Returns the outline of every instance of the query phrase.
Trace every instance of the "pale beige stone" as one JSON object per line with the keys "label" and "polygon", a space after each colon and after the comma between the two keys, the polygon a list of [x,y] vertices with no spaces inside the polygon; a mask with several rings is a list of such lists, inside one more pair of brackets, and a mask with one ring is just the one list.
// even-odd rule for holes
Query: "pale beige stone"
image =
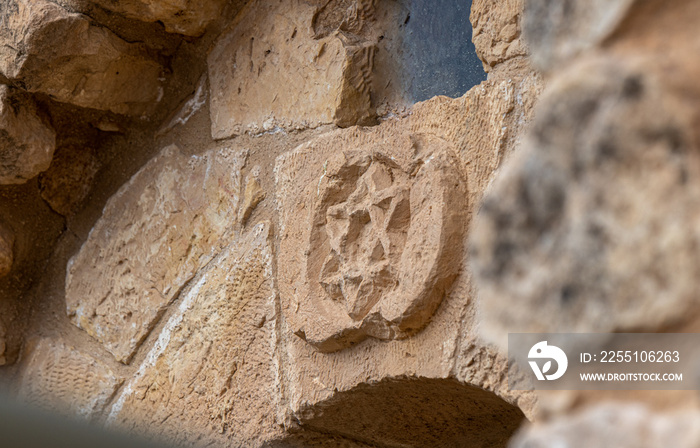
{"label": "pale beige stone", "polygon": [[245,188],[243,196],[243,201],[241,206],[239,220],[244,226],[257,206],[257,205],[265,199],[266,194],[260,185],[260,177],[261,167],[257,166],[247,175]]}
{"label": "pale beige stone", "polygon": [[[166,31],[191,36],[199,36],[203,34],[209,24],[220,16],[229,0],[90,0],[107,9],[124,15],[129,18],[149,22],[161,22],[165,27]],[[237,1],[242,3],[242,0]]]}
{"label": "pale beige stone", "polygon": [[[210,109],[213,138],[220,139],[248,132],[255,133],[307,128],[332,123],[342,126],[369,123],[373,116],[370,97],[375,46],[374,42],[365,40],[353,34],[314,35],[312,23],[315,14],[321,7],[299,0],[284,2],[261,0],[250,4],[240,13],[230,29],[220,37],[208,58],[211,98]],[[340,4],[336,14],[344,14]]]}
{"label": "pale beige stone", "polygon": [[68,346],[61,341],[44,338],[29,344],[28,351],[25,355],[26,363],[22,370],[22,380],[19,389],[19,396],[22,401],[39,408],[77,416],[88,419],[100,413],[122,382],[105,364]]}
{"label": "pale beige stone", "polygon": [[429,133],[448,141],[454,146],[467,179],[470,214],[479,207],[484,192],[493,179],[493,174],[512,153],[532,118],[534,107],[543,87],[541,76],[531,70],[526,66],[514,66],[502,71],[499,75],[476,86],[459,98],[453,99],[442,96],[414,105],[409,126],[412,132]]}
{"label": "pale beige stone", "polygon": [[66,296],[67,310],[72,322],[100,341],[120,362],[127,362],[167,306],[191,278],[215,256],[226,243],[227,236],[232,234],[238,211],[241,171],[246,159],[246,151],[226,148],[212,149],[200,156],[185,157],[176,146],[166,148],[147,164],[108,201],[102,214],[80,251],[69,263],[66,282]]}
{"label": "pale beige stone", "polygon": [[324,352],[347,348],[368,336],[384,339],[406,338],[425,326],[458,273],[467,214],[466,185],[453,150],[442,140],[393,128],[394,133],[360,130],[338,131],[305,144],[278,159],[276,170],[281,221],[284,232],[280,245],[280,263],[284,265],[282,281],[295,291],[295,310],[287,317],[294,332]]}
{"label": "pale beige stone", "polygon": [[483,331],[492,340],[505,344],[507,332],[608,331],[661,331],[686,318],[698,306],[697,288],[700,266],[696,247],[700,242],[697,203],[700,199],[700,163],[692,118],[684,104],[688,90],[676,95],[664,85],[665,72],[651,69],[660,57],[613,58],[601,55],[581,61],[552,80],[527,140],[498,177],[482,206],[472,233],[472,265],[479,288],[484,318]]}
{"label": "pale beige stone", "polygon": [[148,57],[143,46],[126,42],[107,29],[94,24],[84,15],[69,12],[57,4],[44,0],[1,0],[0,5],[0,72],[9,80],[24,87],[27,91],[44,93],[59,101],[83,107],[110,111],[121,114],[144,115],[152,111],[162,97],[163,66]]}
{"label": "pale beige stone", "polygon": [[277,319],[269,223],[261,223],[231,243],[208,267],[197,275],[183,294],[175,312],[165,324],[155,344],[133,378],[129,381],[116,399],[109,413],[108,424],[125,430],[149,433],[171,443],[186,446],[257,446],[281,434],[275,421],[280,393],[278,365],[275,361]]}
{"label": "pale beige stone", "polygon": [[523,23],[523,34],[531,49],[531,58],[533,65],[544,72],[548,72],[565,64],[579,54],[595,47],[602,43],[621,26],[624,20],[634,9],[635,0],[598,0],[582,2],[574,0],[527,0]]}
{"label": "pale beige stone", "polygon": [[[278,270],[281,310],[286,323],[282,334],[287,362],[284,388],[289,406],[287,418],[317,430],[338,433],[383,446],[441,446],[459,440],[463,445],[505,443],[519,412],[532,416],[537,405],[533,393],[510,391],[506,382],[508,367],[504,354],[479,339],[475,297],[469,274],[462,268],[421,331],[385,340],[369,338],[357,343],[357,324],[350,315],[356,308],[346,306],[347,300],[329,303],[319,279],[306,275],[310,265],[319,275],[331,251],[330,241],[317,250],[310,235],[323,232],[338,219],[318,213],[335,188],[337,197],[348,197],[335,207],[338,212],[359,210],[364,186],[369,191],[384,192],[381,173],[385,165],[402,167],[418,161],[410,171],[411,183],[398,170],[391,182],[394,203],[403,185],[412,183],[426,160],[439,165],[441,153],[451,162],[431,178],[431,186],[438,192],[441,180],[458,170],[459,183],[452,188],[463,193],[455,204],[448,196],[431,204],[448,204],[464,216],[451,250],[457,249],[467,234],[468,219],[500,163],[510,151],[520,130],[527,124],[541,83],[536,75],[526,72],[512,80],[487,81],[458,99],[438,98],[414,106],[413,114],[404,119],[388,120],[373,129],[352,128],[324,135],[278,158],[276,169],[277,201],[280,223]],[[428,433],[418,424],[400,424],[413,418],[445,429]],[[374,229],[366,224],[357,240],[371,242]],[[476,408],[446,405],[448,395],[461,403],[479,403]],[[345,244],[346,260],[357,260],[360,253]],[[307,295],[307,284],[315,281],[318,295]],[[411,409],[411,416],[382,407],[391,402],[390,409]],[[359,164],[363,153],[371,162],[375,157],[380,163]],[[353,331],[337,336],[341,324]],[[495,419],[481,427],[487,413]],[[339,248],[348,241],[340,231]],[[480,422],[468,428],[461,425],[466,421]],[[421,158],[433,149],[435,159]],[[450,418],[452,410],[460,415],[459,421]],[[473,395],[474,386],[486,394]],[[464,253],[456,263],[464,263]]]}
{"label": "pale beige stone", "polygon": [[593,407],[575,415],[559,417],[550,422],[527,426],[515,437],[510,446],[514,448],[553,448],[565,446],[572,448],[594,447],[607,448],[647,448],[670,447],[686,448],[697,447],[700,443],[700,428],[697,424],[700,414],[695,410],[680,412],[657,413],[641,404],[626,405],[617,403],[608,403]]}
{"label": "pale beige stone", "polygon": [[0,185],[19,184],[23,183],[49,168],[54,153],[56,136],[54,129],[43,119],[39,115],[33,98],[27,94],[5,85],[0,85]]}
{"label": "pale beige stone", "polygon": [[528,50],[521,36],[521,25],[524,0],[500,0],[496,6],[494,0],[473,0],[470,17],[472,25],[472,40],[475,46],[477,54],[483,62],[484,70],[488,73],[496,66],[510,59],[528,56]]}

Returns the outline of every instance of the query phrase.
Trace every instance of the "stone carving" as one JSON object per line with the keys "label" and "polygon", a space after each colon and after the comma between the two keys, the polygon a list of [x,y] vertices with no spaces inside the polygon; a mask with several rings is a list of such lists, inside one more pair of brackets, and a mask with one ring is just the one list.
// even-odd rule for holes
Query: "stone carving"
{"label": "stone carving", "polygon": [[[404,135],[380,148],[365,143],[363,138],[348,138],[341,134],[333,134],[300,147],[290,156],[282,156],[278,161],[278,198],[282,208],[300,202],[290,197],[302,194],[311,211],[298,210],[289,214],[283,211],[284,225],[309,229],[306,235],[283,240],[281,248],[283,260],[293,252],[303,252],[296,260],[304,259],[301,275],[303,283],[296,288],[300,311],[289,316],[297,334],[322,351],[333,351],[347,347],[368,336],[384,339],[404,338],[419,330],[428,322],[460,269],[466,211],[465,183],[456,169],[458,165],[443,141],[432,137]],[[322,166],[306,167],[311,172],[321,172],[319,179],[312,181],[290,171],[299,163],[298,157],[308,164],[311,158],[325,161]]]}

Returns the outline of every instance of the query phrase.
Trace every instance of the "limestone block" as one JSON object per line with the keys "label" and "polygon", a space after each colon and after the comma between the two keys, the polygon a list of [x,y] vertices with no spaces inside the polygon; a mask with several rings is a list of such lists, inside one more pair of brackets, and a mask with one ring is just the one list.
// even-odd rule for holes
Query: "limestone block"
{"label": "limestone block", "polygon": [[116,399],[109,413],[108,423],[124,430],[146,432],[179,446],[258,446],[280,432],[276,423],[276,413],[280,391],[276,353],[276,296],[272,274],[272,255],[269,224],[263,222],[232,242],[208,267],[197,275],[183,294],[177,308],[163,327],[157,341],[134,376],[126,385]]}
{"label": "limestone block", "polygon": [[[700,243],[697,203],[700,199],[700,163],[695,136],[694,116],[686,106],[689,89],[680,89],[676,95],[665,81],[664,61],[655,56],[627,58],[600,55],[582,60],[552,80],[524,145],[501,172],[484,202],[471,234],[471,258],[485,320],[483,330],[490,338],[503,342],[508,332],[557,332],[659,331],[693,313],[698,304],[697,284],[700,273],[700,259],[695,249]],[[697,85],[692,77],[687,85]]]}
{"label": "limestone block", "polygon": [[[388,120],[373,128],[342,130],[326,134],[278,158],[276,168],[276,199],[280,222],[278,268],[281,308],[286,324],[283,330],[288,364],[285,387],[290,419],[324,432],[336,432],[383,446],[410,444],[440,447],[459,440],[466,446],[492,441],[510,432],[507,422],[519,421],[507,408],[515,404],[527,415],[532,416],[536,405],[534,394],[507,390],[507,360],[497,349],[484,343],[476,333],[481,321],[475,310],[475,294],[470,276],[462,268],[425,327],[408,338],[381,340],[372,337],[356,343],[343,335],[332,345],[318,348],[318,335],[332,334],[344,320],[358,326],[349,314],[348,304],[361,302],[343,298],[331,303],[319,274],[332,250],[330,240],[318,250],[310,235],[319,235],[339,220],[334,216],[319,216],[321,207],[342,212],[362,203],[364,185],[377,191],[384,165],[374,162],[365,168],[355,164],[364,153],[394,167],[415,164],[407,177],[416,183],[428,148],[434,148],[435,156],[429,163],[440,163],[440,153],[451,163],[431,179],[436,192],[443,178],[458,170],[460,179],[460,202],[450,207],[464,214],[461,235],[465,237],[471,215],[499,165],[512,148],[520,132],[527,124],[542,83],[538,76],[528,71],[521,73],[511,72],[512,80],[497,79],[485,82],[458,99],[439,97],[416,105],[410,117]],[[484,414],[474,408],[460,408],[460,421],[453,421],[434,398],[444,394],[478,404],[496,418],[484,428],[478,423],[468,429],[459,422],[484,422]],[[401,430],[391,431],[402,419],[387,410],[374,412],[386,404],[383,396],[405,397],[393,402],[394,409],[411,408],[419,421],[434,421],[436,426],[446,428],[428,435],[419,425],[404,425]],[[373,225],[364,225],[356,240],[372,243]],[[397,197],[406,178],[398,169],[391,183]],[[358,243],[356,251],[337,245],[348,252],[347,264],[365,254]],[[308,285],[317,282],[315,300],[307,300]],[[483,396],[472,395],[471,385],[490,392]],[[306,271],[316,269],[319,277],[309,279]],[[451,203],[450,196],[430,204]],[[337,191],[332,205],[332,187]],[[346,409],[356,410],[352,416]],[[439,431],[446,439],[435,435]]]}
{"label": "limestone block", "polygon": [[542,77],[528,68],[515,66],[515,69],[503,70],[501,76],[490,79],[473,88],[460,98],[436,97],[414,106],[408,126],[412,132],[429,133],[450,142],[454,147],[467,178],[468,192],[468,206],[470,213],[480,206],[482,195],[493,179],[494,172],[510,156],[532,118],[534,107],[542,89]]}
{"label": "limestone block", "polygon": [[636,0],[600,0],[581,2],[574,0],[526,0],[523,24],[523,33],[530,49],[532,64],[543,72],[548,72],[572,59],[578,54],[594,47],[601,43],[617,29],[633,8]]}
{"label": "limestone block", "polygon": [[[352,34],[335,33],[327,35],[321,30],[317,36],[311,23],[320,7],[298,0],[284,2],[262,0],[250,4],[241,12],[231,28],[220,37],[208,58],[211,106],[212,137],[221,139],[248,132],[256,133],[278,129],[299,129],[334,123],[342,127],[369,123],[374,115],[370,97],[375,45]],[[346,11],[336,5],[341,16]]]}
{"label": "limestone block", "polygon": [[497,6],[492,0],[473,0],[470,18],[473,28],[472,39],[478,55],[482,61],[486,72],[490,72],[497,65],[515,57],[528,55],[527,48],[521,36],[521,21],[523,10],[523,0],[509,0],[497,2]]}
{"label": "limestone block", "polygon": [[[209,24],[220,16],[228,0],[207,0],[203,1],[189,0],[90,0],[93,2],[109,10],[123,15],[129,18],[149,22],[161,22],[165,27],[166,31],[191,36],[199,36],[203,34]],[[236,0],[241,4],[244,0]]]}
{"label": "limestone block", "polygon": [[182,287],[225,246],[227,236],[232,234],[238,211],[242,167],[245,163],[247,151],[226,148],[212,149],[200,156],[185,157],[176,146],[169,146],[149,162],[106,203],[103,213],[80,250],[68,265],[66,283],[67,310],[72,322],[100,341],[120,361],[126,363],[167,306],[177,295]]}
{"label": "limestone block", "polygon": [[347,132],[335,132],[314,140],[279,158],[276,169],[278,196],[283,231],[280,247],[281,281],[295,291],[288,320],[295,333],[322,351],[333,351],[348,347],[368,336],[383,339],[404,338],[423,328],[429,320],[459,271],[467,211],[465,183],[452,150],[442,141],[431,136],[401,132],[382,134],[358,130]]}
{"label": "limestone block", "polygon": [[107,29],[93,24],[86,16],[69,12],[60,6],[46,0],[2,0],[0,11],[0,74],[31,92],[45,93],[58,101],[83,107],[110,111],[121,114],[141,115],[146,114],[154,108],[162,95],[163,66],[148,57],[142,46],[126,42]]}
{"label": "limestone block", "polygon": [[30,343],[29,350],[25,356],[26,362],[21,375],[22,379],[19,389],[20,399],[37,408],[55,411],[88,419],[101,412],[122,382],[105,364],[66,345],[61,341],[44,338]]}
{"label": "limestone block", "polygon": [[244,226],[257,205],[265,199],[266,194],[260,185],[260,176],[261,166],[255,166],[248,175],[246,179],[244,194],[239,216],[239,220]]}
{"label": "limestone block", "polygon": [[[285,388],[289,419],[321,432],[341,434],[379,446],[495,446],[506,441],[525,413],[532,411],[532,395],[507,391],[507,365],[503,356],[477,339],[469,276],[461,269],[464,254],[461,250],[468,223],[469,207],[456,141],[446,137],[461,135],[462,120],[447,124],[422,120],[427,110],[403,120],[390,120],[374,128],[340,130],[317,138],[276,159],[277,204],[280,218],[280,250],[278,256],[278,274],[287,363]],[[446,99],[439,105],[433,104],[429,110],[467,114],[464,101]],[[432,429],[425,432],[425,421]],[[411,409],[410,415],[399,410]]]}
{"label": "limestone block", "polygon": [[42,198],[46,201],[53,210],[62,215],[67,216],[77,211],[90,192],[95,176],[100,166],[92,148],[74,144],[63,146],[58,149],[49,169],[39,176],[39,186]]}
{"label": "limestone block", "polygon": [[14,254],[13,250],[14,246],[14,234],[11,229],[1,223],[0,224],[0,279],[11,272],[14,259]]}
{"label": "limestone block", "polygon": [[34,177],[49,167],[54,153],[56,136],[53,128],[43,119],[39,116],[35,102],[30,95],[5,85],[0,85],[0,185],[15,184],[21,184]]}
{"label": "limestone block", "polygon": [[514,448],[552,448],[564,446],[572,448],[580,448],[594,446],[604,448],[622,447],[651,448],[670,446],[682,448],[696,447],[700,442],[700,429],[697,424],[699,416],[697,411],[674,412],[666,414],[656,413],[639,404],[627,405],[616,403],[610,403],[593,407],[577,415],[560,417],[551,422],[526,427],[515,437],[510,446]]}

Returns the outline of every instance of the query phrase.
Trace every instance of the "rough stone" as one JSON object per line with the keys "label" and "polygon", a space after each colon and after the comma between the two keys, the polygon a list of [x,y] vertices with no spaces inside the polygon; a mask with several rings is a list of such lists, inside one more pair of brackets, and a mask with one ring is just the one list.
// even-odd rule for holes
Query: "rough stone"
{"label": "rough stone", "polygon": [[0,185],[15,184],[21,184],[34,177],[49,167],[54,153],[56,136],[53,129],[38,113],[36,104],[31,96],[6,85],[0,85]]}
{"label": "rough stone", "polygon": [[429,133],[450,142],[455,148],[463,170],[466,174],[468,189],[468,206],[471,214],[480,204],[482,196],[487,187],[493,179],[493,174],[510,155],[518,144],[521,136],[531,121],[534,107],[542,89],[542,77],[526,66],[515,65],[505,70],[499,70],[498,75],[473,88],[460,98],[437,97],[414,106],[408,126],[413,133]]}
{"label": "rough stone", "polygon": [[665,414],[655,413],[641,404],[629,405],[611,403],[597,406],[576,415],[558,418],[551,422],[527,426],[516,436],[509,446],[516,448],[550,448],[561,447],[580,448],[594,446],[602,448],[634,447],[639,448],[654,448],[668,446],[683,448],[697,447],[700,442],[700,427],[696,424],[700,416],[697,411],[676,412]]}
{"label": "rough stone", "polygon": [[546,73],[566,63],[579,54],[600,44],[616,31],[626,17],[634,8],[635,0],[600,0],[581,2],[574,0],[526,0],[523,24],[523,33],[527,42],[531,49],[531,61],[536,68]]}
{"label": "rough stone", "polygon": [[192,96],[187,99],[163,124],[156,134],[157,137],[166,134],[174,129],[178,126],[184,126],[201,108],[207,104],[208,99],[207,80],[207,76],[203,75],[198,82],[196,89]]}
{"label": "rough stone", "polygon": [[500,1],[498,7],[494,7],[492,0],[473,0],[470,18],[473,27],[472,40],[476,48],[477,53],[482,61],[486,72],[492,71],[494,67],[512,58],[528,56],[528,50],[521,36],[521,24],[524,0],[510,0]]}
{"label": "rough stone", "polygon": [[283,2],[263,0],[250,3],[239,15],[231,28],[220,37],[208,58],[211,99],[210,109],[213,138],[221,139],[248,132],[257,133],[269,131],[299,129],[334,123],[342,127],[370,123],[374,115],[371,105],[372,72],[374,61],[375,43],[352,33],[331,33],[325,28],[336,29],[346,26],[359,33],[366,20],[370,20],[373,8],[372,1],[359,1],[354,9],[343,9],[341,2],[330,2],[325,7],[298,0]]}
{"label": "rough stone", "polygon": [[1,223],[0,224],[0,278],[4,277],[10,273],[12,269],[14,258],[14,254],[13,250],[14,244],[14,234],[11,229]]}
{"label": "rough stone", "polygon": [[477,387],[466,386],[455,380],[414,378],[390,378],[377,383],[363,384],[350,391],[340,393],[316,406],[301,410],[296,416],[309,427],[333,433],[346,435],[369,443],[374,446],[399,447],[434,446],[468,446],[497,447],[506,446],[508,441],[523,420],[522,412],[491,393]]}
{"label": "rough stone", "polygon": [[255,166],[248,175],[246,179],[246,184],[239,219],[242,225],[245,225],[252,213],[259,203],[265,199],[266,194],[260,185],[260,177],[261,167],[259,166]]}
{"label": "rough stone", "polygon": [[66,282],[66,296],[67,310],[72,322],[100,341],[120,362],[128,362],[135,350],[151,329],[168,304],[176,297],[182,287],[222,249],[236,222],[241,184],[240,171],[245,163],[247,151],[226,148],[213,149],[202,155],[188,157],[182,154],[176,146],[166,148],[148,163],[108,201],[102,214],[80,251],[69,263]]}
{"label": "rough stone", "polygon": [[[504,353],[478,336],[482,320],[465,250],[470,221],[486,188],[527,124],[542,83],[520,52],[520,37],[502,33],[509,46],[495,58],[489,79],[460,98],[437,97],[413,106],[406,114],[394,108],[401,93],[400,39],[412,11],[414,27],[420,27],[415,4],[366,0],[263,0],[249,3],[217,43],[213,34],[198,40],[184,39],[171,64],[176,72],[193,59],[184,80],[177,78],[165,95],[193,93],[161,126],[88,110],[84,129],[94,135],[105,170],[87,207],[68,219],[64,242],[32,299],[38,305],[31,324],[45,334],[61,334],[83,350],[103,354],[102,345],[126,366],[104,358],[128,378],[98,418],[119,429],[160,436],[175,446],[391,446],[504,446],[525,417],[534,416],[535,394],[507,389],[508,363]],[[152,160],[114,195],[66,272],[66,308],[73,323],[87,331],[72,329],[63,315],[62,280],[55,275],[97,217],[99,204],[123,182],[123,172],[135,172],[156,144],[177,140],[192,158],[171,147]],[[374,100],[390,104],[378,127],[339,129],[334,127],[370,122]],[[495,30],[519,21],[519,15],[494,11],[500,7],[513,8],[511,2],[488,2],[490,17],[507,17]],[[246,132],[255,133],[213,145],[242,144],[250,151],[212,150],[208,133],[219,139]],[[208,57],[209,96],[196,59],[212,41],[216,43]],[[76,108],[41,100],[56,116]],[[118,22],[162,30],[111,14]],[[482,35],[495,22],[481,16]],[[490,52],[499,42],[483,40]],[[418,2],[427,14],[429,2]]]}
{"label": "rough stone", "polygon": [[286,266],[282,280],[295,290],[296,310],[287,317],[296,334],[323,351],[333,351],[348,347],[369,336],[382,339],[406,338],[425,326],[457,274],[462,254],[462,238],[466,225],[466,188],[452,150],[443,141],[430,136],[399,132],[376,140],[379,133],[358,130],[350,132],[335,132],[304,145],[279,158],[276,170],[283,235],[280,245],[280,263]]}
{"label": "rough stone", "polygon": [[478,284],[485,321],[484,332],[503,343],[506,332],[607,331],[659,331],[686,317],[697,305],[697,279],[700,274],[700,260],[694,248],[700,243],[696,202],[700,199],[700,162],[690,113],[684,103],[687,92],[675,94],[665,87],[663,72],[649,69],[659,58],[622,58],[595,57],[580,61],[551,82],[525,144],[503,170],[483,204],[471,236],[472,267]]}
{"label": "rough stone", "polygon": [[217,445],[236,446],[255,446],[279,436],[276,422],[279,391],[279,373],[276,358],[276,294],[273,283],[269,223],[255,225],[246,235],[233,241],[214,261],[209,267],[201,272],[184,292],[175,312],[164,326],[156,342],[136,374],[126,385],[111,408],[107,422],[123,430],[148,432],[174,444],[205,446]]}
{"label": "rough stone", "polygon": [[48,170],[39,176],[39,186],[42,198],[46,201],[53,210],[62,215],[67,216],[75,212],[81,205],[89,193],[100,166],[92,148],[75,145],[67,145],[59,148]]}
{"label": "rough stone", "polygon": [[[195,37],[203,34],[207,27],[212,21],[220,16],[228,0],[208,0],[202,1],[186,0],[90,0],[109,10],[123,15],[129,18],[149,22],[161,22],[165,27],[166,31]],[[242,2],[246,0],[236,0]]]}
{"label": "rough stone", "polygon": [[[372,393],[382,397],[384,387],[408,399],[395,408],[412,408],[423,419],[443,418],[426,414],[412,400],[431,402],[429,397],[409,392],[422,384],[435,390],[450,390],[448,394],[469,396],[473,385],[499,398],[492,402],[485,396],[479,399],[494,404],[493,415],[509,415],[499,400],[518,406],[528,417],[533,415],[536,401],[533,394],[510,391],[505,381],[508,367],[504,356],[481,340],[476,333],[480,319],[477,315],[470,277],[462,268],[424,328],[407,338],[383,340],[372,338],[353,344],[345,336],[320,342],[317,335],[326,337],[345,320],[355,326],[345,302],[330,303],[317,277],[309,280],[304,270],[311,266],[319,272],[331,251],[330,243],[318,254],[310,250],[311,234],[320,234],[332,220],[317,221],[321,205],[330,210],[329,188],[335,186],[339,190],[340,210],[361,202],[362,182],[357,182],[369,172],[377,174],[385,166],[378,162],[353,172],[354,161],[361,160],[361,155],[401,167],[422,159],[432,147],[435,154],[430,163],[440,164],[442,153],[450,163],[442,169],[446,177],[457,171],[461,184],[456,188],[462,191],[457,209],[464,214],[459,234],[465,237],[472,211],[520,129],[527,123],[540,83],[538,76],[528,73],[512,79],[488,81],[458,99],[438,98],[416,105],[411,115],[403,119],[387,120],[377,127],[340,130],[317,138],[278,158],[276,169],[276,199],[280,222],[278,269],[281,309],[285,323],[281,339],[287,359],[285,397],[289,405],[288,418],[321,431],[341,434],[381,446],[400,446],[395,431],[377,430],[377,425],[387,428],[394,424],[390,412],[373,413],[373,408],[381,408],[381,401],[372,401]],[[433,446],[449,443],[425,433],[420,425],[408,426],[401,430],[418,445]],[[309,281],[317,283],[316,301],[306,300]],[[495,437],[473,427],[470,435],[476,439]],[[407,179],[398,171],[392,183],[397,188]],[[372,226],[366,226],[367,231],[359,233],[361,241],[371,236]],[[416,164],[409,177],[414,182],[422,165]],[[442,175],[433,177],[435,191],[439,190]],[[355,409],[357,417],[350,418],[342,409]],[[461,410],[463,418],[473,412],[481,412],[472,408]],[[342,194],[349,198],[352,192],[356,201],[342,200]],[[437,405],[428,405],[431,413],[436,414]],[[495,123],[485,127],[493,117]],[[449,275],[451,267],[441,274]],[[504,428],[494,423],[491,428]],[[447,428],[462,427],[450,424]]]}
{"label": "rough stone", "polygon": [[164,70],[160,64],[149,58],[141,45],[126,42],[107,29],[93,24],[86,16],[69,12],[60,6],[45,0],[2,0],[0,14],[0,71],[11,83],[20,85],[28,91],[44,93],[59,101],[83,107],[110,111],[121,114],[144,115],[152,111],[159,101],[163,91],[162,87]]}
{"label": "rough stone", "polygon": [[25,356],[27,360],[22,372],[22,380],[19,390],[19,396],[21,400],[35,407],[89,419],[101,412],[122,382],[105,364],[68,346],[62,342],[45,338],[30,343]]}

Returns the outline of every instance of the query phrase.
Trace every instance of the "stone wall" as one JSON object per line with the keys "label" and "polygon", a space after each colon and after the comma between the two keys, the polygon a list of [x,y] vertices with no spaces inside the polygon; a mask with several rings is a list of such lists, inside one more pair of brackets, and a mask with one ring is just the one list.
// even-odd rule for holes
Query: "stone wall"
{"label": "stone wall", "polygon": [[[696,31],[700,16],[700,5],[696,2],[629,1],[589,2],[530,0],[526,5],[522,31],[530,46],[533,65],[545,76],[547,87],[535,112],[535,118],[518,151],[504,167],[486,196],[470,237],[471,265],[480,294],[483,336],[504,347],[507,332],[698,332],[697,282],[700,265],[696,259],[697,231],[695,214],[698,195],[698,112],[695,53],[700,46]],[[512,443],[512,447],[594,446],[696,446],[700,440],[696,423],[698,406],[696,394],[678,391],[563,391],[539,393],[540,414],[536,425],[525,427]]]}
{"label": "stone wall", "polygon": [[[622,444],[626,433],[651,432],[636,445],[657,446],[675,436],[680,446],[697,444],[696,398],[672,394],[534,393],[508,389],[505,336],[513,331],[693,331],[696,327],[694,199],[699,196],[693,51],[700,45],[694,29],[700,10],[693,1],[552,2],[544,0],[473,1],[470,16],[478,64],[463,69],[487,78],[456,98],[437,96],[414,104],[416,70],[461,70],[458,64],[435,65],[436,56],[421,58],[409,18],[427,15],[424,3],[399,0],[190,1],[126,0],[0,0],[0,362],[4,388],[16,399],[108,427],[184,446],[540,446]],[[661,414],[662,409],[687,408],[683,419]]]}

